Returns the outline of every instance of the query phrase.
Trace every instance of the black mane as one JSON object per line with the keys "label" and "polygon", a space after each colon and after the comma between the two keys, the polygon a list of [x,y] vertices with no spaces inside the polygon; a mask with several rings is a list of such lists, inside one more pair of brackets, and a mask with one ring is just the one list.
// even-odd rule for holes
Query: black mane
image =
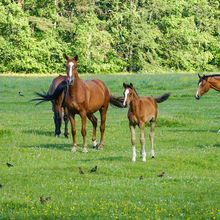
{"label": "black mane", "polygon": [[201,77],[200,78],[198,84],[201,82],[203,82],[201,81],[210,77],[214,77],[219,76],[220,78],[220,74],[215,74],[211,75],[204,75]]}

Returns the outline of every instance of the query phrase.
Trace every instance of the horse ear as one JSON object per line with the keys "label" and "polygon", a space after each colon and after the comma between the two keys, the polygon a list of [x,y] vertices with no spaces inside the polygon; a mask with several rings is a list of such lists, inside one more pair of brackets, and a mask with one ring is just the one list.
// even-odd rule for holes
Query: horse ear
{"label": "horse ear", "polygon": [[124,83],[123,82],[123,87],[126,88],[126,84]]}
{"label": "horse ear", "polygon": [[65,54],[63,54],[64,58],[67,60],[70,58]]}
{"label": "horse ear", "polygon": [[78,59],[78,55],[76,55],[74,59],[77,61]]}
{"label": "horse ear", "polygon": [[198,77],[201,78],[200,74],[198,74]]}
{"label": "horse ear", "polygon": [[133,84],[131,83],[130,84],[130,85],[133,89]]}

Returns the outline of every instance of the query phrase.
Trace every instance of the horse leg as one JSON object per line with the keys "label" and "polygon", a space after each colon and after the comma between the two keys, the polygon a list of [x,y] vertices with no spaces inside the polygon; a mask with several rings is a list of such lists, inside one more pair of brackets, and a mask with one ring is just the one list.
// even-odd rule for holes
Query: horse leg
{"label": "horse leg", "polygon": [[133,151],[132,158],[132,162],[135,162],[136,160],[136,150],[135,146],[136,142],[135,135],[135,127],[132,125],[128,126],[130,127],[131,135],[131,140]]}
{"label": "horse leg", "polygon": [[58,137],[59,137],[61,133],[60,129],[62,120],[62,108],[60,112],[60,109],[56,106],[55,106],[54,111],[54,115],[55,131],[55,136]]}
{"label": "horse leg", "polygon": [[77,147],[76,140],[76,135],[75,120],[75,115],[69,115],[69,119],[71,124],[72,132],[73,142],[73,146],[71,151],[74,152],[76,152],[76,145]]}
{"label": "horse leg", "polygon": [[103,144],[104,146],[103,141],[103,140],[105,128],[106,115],[108,106],[106,107],[102,107],[100,110],[101,119],[100,132],[101,132],[100,145],[98,150],[103,150]]}
{"label": "horse leg", "polygon": [[140,137],[141,149],[141,153],[142,161],[145,162],[146,162],[146,158],[145,145],[145,132],[144,134],[145,123],[140,123]]}
{"label": "horse leg", "polygon": [[151,123],[150,135],[151,147],[151,158],[154,158],[154,133],[155,125],[155,121],[154,121],[149,122]]}
{"label": "horse leg", "polygon": [[82,123],[81,133],[83,137],[83,153],[88,153],[87,149],[86,140],[86,113],[85,112],[81,112],[80,114]]}
{"label": "horse leg", "polygon": [[68,108],[64,107],[64,117],[63,117],[65,124],[65,128],[64,135],[67,139],[68,137],[68,123],[69,119],[67,109]]}
{"label": "horse leg", "polygon": [[220,134],[220,130],[219,129],[218,134]]}
{"label": "horse leg", "polygon": [[92,114],[88,114],[87,116],[90,121],[92,122],[93,126],[93,135],[92,140],[93,144],[93,148],[95,148],[99,145],[98,144],[96,140],[96,134],[97,122],[97,118]]}

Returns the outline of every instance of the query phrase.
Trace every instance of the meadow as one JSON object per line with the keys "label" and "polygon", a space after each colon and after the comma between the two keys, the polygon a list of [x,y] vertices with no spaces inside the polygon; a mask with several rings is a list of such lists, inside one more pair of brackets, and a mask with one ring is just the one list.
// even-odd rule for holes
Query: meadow
{"label": "meadow", "polygon": [[[54,76],[38,76],[0,75],[0,185],[0,219],[172,219],[220,219],[220,134],[216,134],[220,127],[220,94],[212,89],[198,101],[195,97],[198,79],[197,74],[159,74],[155,75],[145,74],[126,74],[121,75],[81,75],[81,78],[86,79],[95,77],[104,81],[114,96],[121,96],[123,92],[122,82],[132,83],[140,96],[152,95],[154,97],[158,97],[170,91],[171,96],[166,102],[159,104],[159,110],[155,133],[155,159],[150,159],[149,124],[145,128],[146,140],[147,163],[143,163],[138,156],[135,163],[131,163],[132,151],[127,115],[127,109],[119,109],[109,106],[104,139],[104,151],[98,151],[92,148],[92,125],[87,119],[87,141],[89,153],[83,155],[82,150],[81,122],[80,117],[76,115],[77,137],[78,148],[76,153],[70,152],[72,145],[72,135],[66,140],[63,135],[64,127],[60,138],[54,138],[54,129],[53,114],[51,110],[51,103],[45,103],[38,106],[27,101],[35,97],[34,92],[38,91],[47,90]],[[140,152],[139,129],[136,127],[137,156]],[[52,197],[42,205],[39,197]],[[97,173],[92,173],[87,172],[97,164]],[[156,176],[162,172],[166,172],[163,178]],[[82,168],[84,175],[79,174],[78,167]],[[12,163],[14,167],[7,167],[6,162]],[[96,113],[98,120],[98,127],[100,124],[100,116]],[[18,95],[19,90],[23,93],[24,97]],[[97,130],[98,141],[100,136],[99,128]],[[139,176],[144,176],[141,181]]]}

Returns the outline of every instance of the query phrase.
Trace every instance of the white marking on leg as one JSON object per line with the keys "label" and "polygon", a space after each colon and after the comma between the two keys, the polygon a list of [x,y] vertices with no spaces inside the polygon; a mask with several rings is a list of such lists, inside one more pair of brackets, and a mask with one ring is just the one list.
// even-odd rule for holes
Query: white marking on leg
{"label": "white marking on leg", "polygon": [[219,129],[218,134],[220,134],[220,130]]}
{"label": "white marking on leg", "polygon": [[93,143],[93,147],[96,147],[98,144],[96,140],[94,140]]}
{"label": "white marking on leg", "polygon": [[133,147],[133,149],[132,162],[135,162],[136,160],[136,150],[135,146],[131,146]]}
{"label": "white marking on leg", "polygon": [[146,152],[143,152],[142,155],[142,161],[145,162],[146,162]]}
{"label": "white marking on leg", "polygon": [[154,158],[155,154],[154,155],[154,150],[152,148],[151,153],[151,157]]}
{"label": "white marking on leg", "polygon": [[127,96],[129,92],[129,89],[126,89],[124,95],[125,93],[125,96],[123,104],[125,107],[126,99],[127,101]]}

